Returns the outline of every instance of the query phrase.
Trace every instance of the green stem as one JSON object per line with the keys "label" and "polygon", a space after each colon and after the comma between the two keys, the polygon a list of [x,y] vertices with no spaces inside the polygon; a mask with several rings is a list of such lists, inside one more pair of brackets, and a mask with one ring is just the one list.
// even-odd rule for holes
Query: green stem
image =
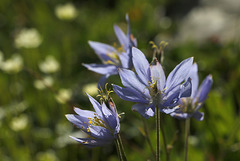
{"label": "green stem", "polygon": [[121,137],[119,132],[117,135],[117,140],[119,144],[120,151],[121,155],[123,161],[127,161],[127,160],[124,148],[122,142]]}
{"label": "green stem", "polygon": [[152,145],[150,140],[147,126],[146,121],[147,120],[143,117],[141,117],[143,122],[144,126],[145,137],[151,150],[153,156],[155,157],[155,153]]}
{"label": "green stem", "polygon": [[120,147],[119,142],[116,138],[115,143],[117,150],[118,156],[120,161],[124,161],[123,160]]}
{"label": "green stem", "polygon": [[167,147],[167,143],[165,135],[164,129],[162,125],[162,121],[163,123],[162,118],[164,117],[159,118],[161,119],[160,123],[160,127],[162,135],[163,141],[164,146],[166,155],[166,161],[169,161],[170,157],[169,156],[169,151]]}
{"label": "green stem", "polygon": [[189,160],[188,159],[188,140],[190,129],[190,118],[189,118],[185,120],[185,161]]}
{"label": "green stem", "polygon": [[156,161],[160,161],[160,112],[158,107],[156,107],[156,124],[157,136],[157,140],[156,155]]}

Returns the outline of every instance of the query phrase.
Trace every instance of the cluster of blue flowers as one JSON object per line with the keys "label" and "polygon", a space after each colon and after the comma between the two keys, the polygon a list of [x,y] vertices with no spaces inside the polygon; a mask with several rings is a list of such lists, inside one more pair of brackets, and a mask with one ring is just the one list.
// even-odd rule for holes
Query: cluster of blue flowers
{"label": "cluster of blue flowers", "polygon": [[[115,25],[114,28],[115,33],[120,43],[120,48],[97,42],[89,41],[89,44],[93,49],[102,61],[103,64],[84,64],[84,66],[90,70],[103,75],[103,76],[100,80],[100,86],[102,86],[110,75],[115,75],[119,74],[123,87],[113,84],[113,91],[123,100],[134,102],[137,103],[132,106],[132,110],[136,111],[144,117],[147,118],[154,116],[156,112],[156,107],[161,112],[168,114],[173,117],[180,119],[186,119],[193,117],[201,122],[204,117],[203,113],[198,111],[207,97],[213,82],[211,75],[207,76],[199,88],[198,70],[196,62],[193,65],[193,56],[184,60],[175,67],[166,78],[163,68],[157,59],[158,58],[153,58],[153,62],[149,63],[145,56],[137,47],[137,42],[131,33],[128,15],[126,18],[128,25],[128,31],[126,35],[119,27]],[[87,147],[92,147],[104,145],[112,142],[117,136],[120,130],[119,117],[115,105],[109,95],[107,99],[108,103],[98,103],[95,99],[88,95],[89,99],[95,110],[95,112],[73,108],[77,115],[71,114],[66,115],[67,119],[78,127],[88,135],[88,138],[79,138],[71,137]]]}

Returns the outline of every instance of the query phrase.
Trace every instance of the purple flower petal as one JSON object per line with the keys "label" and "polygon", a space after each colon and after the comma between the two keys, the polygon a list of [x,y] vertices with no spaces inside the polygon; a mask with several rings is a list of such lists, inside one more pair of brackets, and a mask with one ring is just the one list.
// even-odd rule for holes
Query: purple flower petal
{"label": "purple flower petal", "polygon": [[78,138],[71,136],[70,136],[71,138],[77,141],[85,146],[89,148],[94,148],[94,147],[107,145],[111,143],[111,141],[100,140],[96,140],[89,138]]}
{"label": "purple flower petal", "polygon": [[98,115],[101,117],[102,117],[102,106],[93,98],[88,94],[86,93],[90,101],[93,106],[93,107]]}
{"label": "purple flower petal", "polygon": [[132,111],[136,111],[140,114],[145,118],[147,119],[148,118],[154,116],[155,111],[155,107],[153,107],[153,104],[147,105],[149,104],[141,104],[139,103],[132,106]]}
{"label": "purple flower petal", "polygon": [[128,43],[128,39],[124,32],[116,25],[114,25],[114,30],[117,37],[122,47],[124,47],[125,52],[127,50],[129,46]]}
{"label": "purple flower petal", "polygon": [[188,78],[189,76],[192,80],[192,93],[191,91],[192,95],[191,93],[191,98],[194,98],[197,92],[199,82],[198,73],[198,67],[196,63],[195,62],[192,66],[190,71],[187,77]]}
{"label": "purple flower petal", "polygon": [[196,111],[193,115],[193,116],[196,120],[201,121],[204,119],[204,113]]}
{"label": "purple flower petal", "polygon": [[191,115],[187,113],[179,112],[174,112],[169,114],[171,115],[171,116],[178,119],[189,119],[187,118],[191,117]]}
{"label": "purple flower petal", "polygon": [[113,84],[112,87],[113,85],[113,89],[114,91],[120,98],[125,100],[128,101],[143,103],[147,103],[150,101],[146,100],[146,99],[142,93],[138,92],[137,91],[130,88],[123,88],[119,86]]}
{"label": "purple flower petal", "polygon": [[161,65],[158,61],[157,61],[156,65],[151,65],[150,67],[151,73],[151,77],[155,80],[153,81],[157,82],[157,86],[160,91],[163,91],[165,84],[166,79],[165,74]]}
{"label": "purple flower petal", "polygon": [[132,57],[131,59],[131,54],[127,53],[129,52],[127,49],[128,52],[122,52],[118,54],[119,58],[121,62],[122,68],[124,68],[128,69],[132,68],[131,61]]}
{"label": "purple flower petal", "polygon": [[181,98],[182,97],[190,97],[191,95],[192,89],[192,85],[191,78],[187,78],[189,79],[181,85],[180,86],[180,93],[179,97]]}
{"label": "purple flower petal", "polygon": [[107,74],[115,75],[118,74],[117,68],[118,68],[117,66],[108,64],[83,64],[83,66],[84,66],[90,70],[100,74],[106,75]]}
{"label": "purple flower petal", "polygon": [[132,58],[135,69],[138,75],[138,76],[143,83],[144,83],[147,87],[150,80],[151,80],[150,75],[150,71],[149,64],[144,54],[138,49],[134,47],[132,49],[132,57],[134,58]]}
{"label": "purple flower petal", "polygon": [[177,65],[169,75],[166,81],[166,86],[165,86],[167,91],[166,91],[167,93],[170,89],[171,90],[178,85],[183,82],[186,78],[191,68],[193,60],[193,57],[186,59],[181,62],[181,63]]}
{"label": "purple flower petal", "polygon": [[147,98],[150,98],[149,91],[146,86],[142,83],[134,72],[130,70],[124,69],[119,69],[119,73],[121,80],[122,84],[127,88],[130,88],[139,92],[139,93],[143,93]]}
{"label": "purple flower petal", "polygon": [[105,104],[104,102],[102,105],[102,111],[104,116],[107,121],[107,124],[112,128],[110,129],[114,129],[114,131],[117,125],[117,120],[115,116],[116,115],[113,115],[112,111],[109,110]]}
{"label": "purple flower petal", "polygon": [[90,44],[91,48],[93,48],[95,52],[99,57],[100,59],[104,61],[110,60],[112,59],[108,56],[106,55],[114,52],[115,54],[116,50],[114,47],[113,47],[109,45],[103,43],[91,41],[89,41],[89,46]]}
{"label": "purple flower petal", "polygon": [[199,88],[198,93],[199,94],[197,94],[195,99],[197,99],[198,103],[200,103],[204,102],[207,97],[208,94],[211,88],[213,82],[212,77],[211,75],[208,75],[204,80]]}
{"label": "purple flower petal", "polygon": [[109,140],[113,139],[113,136],[109,130],[104,127],[100,126],[89,126],[89,129],[92,137],[99,139]]}
{"label": "purple flower petal", "polygon": [[[83,129],[87,130],[86,129],[88,126],[88,118],[79,116],[77,115],[72,114],[69,114],[65,115],[68,120],[79,128]],[[84,123],[85,121],[86,123],[87,124]]]}

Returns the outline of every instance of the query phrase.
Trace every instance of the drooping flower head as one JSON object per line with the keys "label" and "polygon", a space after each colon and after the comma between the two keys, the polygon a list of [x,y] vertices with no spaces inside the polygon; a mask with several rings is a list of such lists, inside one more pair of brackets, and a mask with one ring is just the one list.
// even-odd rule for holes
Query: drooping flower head
{"label": "drooping flower head", "polygon": [[204,119],[204,113],[198,111],[202,106],[203,102],[205,101],[213,83],[212,76],[210,75],[207,76],[202,83],[198,89],[198,85],[199,83],[198,72],[198,68],[196,63],[195,62],[192,66],[188,76],[192,79],[192,93],[190,97],[186,98],[181,98],[179,102],[180,104],[180,108],[175,111],[176,112],[171,113],[171,116],[181,119],[188,119],[186,118],[194,117],[196,120],[201,121]]}
{"label": "drooping flower head", "polygon": [[130,70],[126,69],[119,69],[119,73],[122,83],[125,87],[125,88],[115,85],[113,85],[114,92],[121,98],[128,101],[136,102],[138,103],[132,106],[132,110],[136,111],[146,118],[153,116],[155,111],[155,107],[159,107],[160,111],[168,114],[174,111],[176,105],[178,105],[178,100],[182,97],[189,97],[191,94],[191,80],[189,79],[183,83],[184,80],[186,79],[193,61],[193,58],[189,58],[183,61],[175,67],[173,71],[169,75],[167,79],[166,78],[162,67],[160,63],[155,59],[152,64],[149,64],[146,58],[142,52],[138,49],[133,47],[132,49],[133,63],[136,73]]}
{"label": "drooping flower head", "polygon": [[89,40],[89,45],[90,45],[101,60],[103,64],[83,64],[84,66],[90,70],[100,74],[105,75],[101,78],[102,84],[105,84],[105,80],[111,75],[115,75],[118,74],[118,70],[116,70],[120,67],[122,68],[131,69],[132,67],[132,62],[131,58],[132,56],[131,49],[133,46],[137,46],[137,42],[135,38],[132,35],[130,29],[129,17],[126,14],[126,20],[128,24],[128,31],[126,35],[117,25],[114,25],[114,30],[117,37],[119,41],[121,46],[119,47],[113,46],[98,42],[90,41]]}
{"label": "drooping flower head", "polygon": [[115,105],[112,100],[113,99],[109,99],[109,109],[105,103],[100,104],[93,98],[89,95],[88,94],[89,99],[95,110],[95,112],[87,110],[83,110],[78,108],[74,108],[74,110],[77,114],[78,115],[72,114],[68,114],[66,115],[67,119],[87,134],[90,137],[84,138],[78,138],[71,136],[73,139],[90,148],[104,145],[109,144],[115,139],[120,130],[120,127],[119,120]]}

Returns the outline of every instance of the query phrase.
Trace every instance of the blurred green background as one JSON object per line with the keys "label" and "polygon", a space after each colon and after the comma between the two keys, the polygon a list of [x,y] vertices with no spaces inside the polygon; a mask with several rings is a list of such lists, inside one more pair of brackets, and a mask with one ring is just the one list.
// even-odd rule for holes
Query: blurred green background
{"label": "blurred green background", "polygon": [[[240,116],[239,112],[240,100],[240,38],[240,1],[232,0],[169,0],[131,0],[127,1],[113,0],[78,0],[73,1],[55,0],[0,0],[0,127],[0,161],[91,161],[106,160],[113,161],[118,160],[114,144],[102,148],[88,149],[69,138],[69,135],[78,136],[84,135],[63,116],[68,113],[73,113],[73,106],[93,110],[84,92],[88,92],[96,98],[96,84],[101,76],[84,68],[81,63],[100,63],[100,61],[88,44],[88,40],[97,41],[113,45],[117,40],[112,26],[117,23],[126,33],[127,27],[124,14],[129,13],[132,33],[138,39],[138,48],[142,50],[150,61],[153,53],[148,41],[153,41],[157,44],[166,40],[169,44],[165,50],[165,59],[163,65],[167,74],[182,60],[194,55],[194,60],[198,63],[200,82],[209,74],[213,75],[214,84],[208,98],[201,111],[205,113],[205,119],[201,123],[191,118],[191,130],[189,142],[189,161],[240,161]],[[131,111],[132,102],[126,102],[119,99],[116,95],[112,94],[119,112],[125,112],[121,119],[121,132],[127,156],[131,160],[154,160],[149,147],[143,135],[143,123],[139,114]],[[170,159],[174,161],[182,161],[184,157],[184,121],[175,120],[169,116],[162,114],[163,121],[167,142],[171,150]],[[150,117],[147,121],[151,142],[155,148],[156,143],[155,134],[155,119]],[[121,84],[118,76],[111,76],[108,83]],[[161,154],[161,159],[165,160],[164,149]]]}

